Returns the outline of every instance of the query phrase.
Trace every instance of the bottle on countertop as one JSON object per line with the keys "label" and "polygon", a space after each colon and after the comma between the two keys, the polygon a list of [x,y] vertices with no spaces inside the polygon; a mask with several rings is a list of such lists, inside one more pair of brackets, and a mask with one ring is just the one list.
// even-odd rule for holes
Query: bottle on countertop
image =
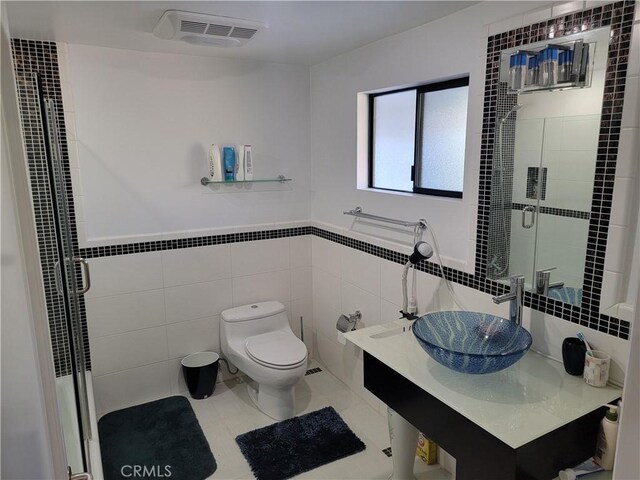
{"label": "bottle on countertop", "polygon": [[594,459],[600,466],[606,470],[612,470],[614,462],[616,446],[617,446],[618,420],[618,405],[606,405],[609,409],[602,420],[598,437]]}

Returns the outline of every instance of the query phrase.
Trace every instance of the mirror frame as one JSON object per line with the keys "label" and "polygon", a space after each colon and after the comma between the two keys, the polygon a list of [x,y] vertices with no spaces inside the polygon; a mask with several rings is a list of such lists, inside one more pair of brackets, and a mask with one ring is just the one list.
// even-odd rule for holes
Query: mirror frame
{"label": "mirror frame", "polygon": [[630,327],[629,322],[600,313],[600,305],[608,231],[610,222],[628,62],[635,5],[634,1],[625,0],[573,13],[494,35],[488,37],[480,161],[476,245],[475,275],[481,290],[494,295],[504,293],[509,289],[502,283],[488,278],[487,271],[489,224],[493,155],[495,142],[501,51],[585,31],[606,27],[611,29],[608,51],[595,172],[584,273],[582,304],[578,306],[552,299],[533,292],[525,292],[524,306],[624,339],[629,339]]}

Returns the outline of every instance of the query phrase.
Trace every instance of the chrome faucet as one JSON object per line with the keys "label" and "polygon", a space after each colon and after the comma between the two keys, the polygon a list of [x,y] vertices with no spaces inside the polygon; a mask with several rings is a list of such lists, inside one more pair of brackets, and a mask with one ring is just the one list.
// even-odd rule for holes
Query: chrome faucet
{"label": "chrome faucet", "polygon": [[493,297],[494,303],[501,304],[507,301],[510,301],[510,320],[514,322],[518,325],[521,325],[522,321],[523,302],[525,277],[521,275],[517,275],[510,277],[510,290],[508,293],[498,296]]}
{"label": "chrome faucet", "polygon": [[550,267],[552,268],[537,270],[535,276],[535,289],[536,293],[547,296],[549,288],[556,288],[564,286],[564,282],[556,282],[552,284],[550,282],[551,271],[555,270],[557,267]]}

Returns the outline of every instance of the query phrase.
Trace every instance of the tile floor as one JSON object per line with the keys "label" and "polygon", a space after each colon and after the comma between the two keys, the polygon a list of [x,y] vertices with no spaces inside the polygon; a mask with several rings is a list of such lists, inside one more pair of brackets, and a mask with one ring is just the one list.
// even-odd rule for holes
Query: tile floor
{"label": "tile floor", "polygon": [[[386,418],[355,395],[349,388],[321,366],[322,371],[306,376],[296,387],[297,414],[308,413],[327,406],[333,406],[343,419],[367,446],[365,451],[337,461],[298,476],[299,479],[388,479],[392,469],[392,460],[381,451],[390,446]],[[191,400],[192,405],[217,461],[218,467],[211,479],[250,479],[254,478],[248,465],[234,440],[237,435],[275,422],[256,409],[249,398],[244,380],[232,380],[225,383],[219,383],[213,395],[206,400]],[[428,466],[416,458],[416,479],[421,480],[451,480],[451,476],[437,465]],[[312,362],[309,368],[320,366]]]}

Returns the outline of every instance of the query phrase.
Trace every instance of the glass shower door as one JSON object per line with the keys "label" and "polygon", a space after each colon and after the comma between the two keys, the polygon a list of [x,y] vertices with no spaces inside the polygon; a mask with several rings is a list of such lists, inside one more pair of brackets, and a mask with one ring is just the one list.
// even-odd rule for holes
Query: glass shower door
{"label": "glass shower door", "polygon": [[58,113],[54,101],[43,97],[41,78],[36,74],[34,79],[37,87],[38,99],[43,127],[47,165],[47,179],[49,183],[55,230],[55,245],[51,245],[57,258],[55,266],[55,287],[63,305],[69,349],[68,354],[72,371],[69,388],[64,388],[65,377],[57,379],[62,386],[58,392],[58,403],[70,473],[79,474],[91,471],[88,449],[88,443],[92,436],[89,412],[84,348],[80,315],[79,295],[86,293],[90,286],[88,263],[75,255],[70,222],[68,195],[64,179],[60,143],[61,138],[58,123]]}

